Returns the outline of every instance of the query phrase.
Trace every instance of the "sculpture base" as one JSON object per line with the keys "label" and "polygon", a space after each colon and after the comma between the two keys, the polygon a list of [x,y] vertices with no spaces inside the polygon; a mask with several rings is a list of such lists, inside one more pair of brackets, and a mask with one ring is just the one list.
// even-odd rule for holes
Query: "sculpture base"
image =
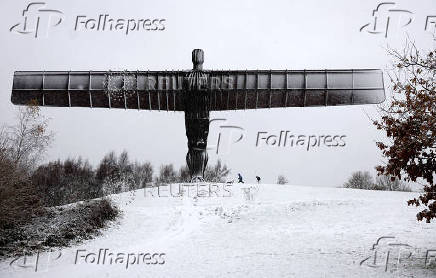
{"label": "sculpture base", "polygon": [[187,154],[186,159],[187,165],[189,169],[191,176],[191,182],[196,181],[194,180],[204,181],[204,171],[205,171],[208,160],[208,155],[206,150],[200,149],[190,149]]}
{"label": "sculpture base", "polygon": [[205,182],[205,179],[203,177],[199,176],[194,176],[196,177],[192,177],[190,181],[191,183],[200,182]]}

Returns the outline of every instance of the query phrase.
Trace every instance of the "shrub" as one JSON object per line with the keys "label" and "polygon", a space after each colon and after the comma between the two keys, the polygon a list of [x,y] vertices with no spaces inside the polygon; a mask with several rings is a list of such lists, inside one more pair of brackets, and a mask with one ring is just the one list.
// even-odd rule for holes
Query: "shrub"
{"label": "shrub", "polygon": [[[90,229],[95,230],[105,227],[104,226],[107,220],[114,220],[118,216],[120,212],[117,206],[115,206],[111,200],[107,198],[103,198],[103,199],[82,204],[79,205],[79,208],[83,208],[86,213],[82,214],[83,219],[83,223],[87,223],[87,225],[90,225]],[[86,231],[85,229],[82,230]]]}
{"label": "shrub", "polygon": [[410,187],[407,183],[403,182],[397,178],[384,175],[382,175],[376,177],[376,186],[381,189],[379,190],[396,191],[404,191],[408,192],[412,191]]}
{"label": "shrub", "polygon": [[167,164],[169,165],[162,165],[160,168],[159,175],[156,179],[156,182],[159,183],[173,183],[178,181],[178,179],[176,171],[174,170],[174,166],[171,164]]}
{"label": "shrub", "polygon": [[94,171],[88,162],[78,158],[77,160],[73,159],[68,159],[62,162],[60,160],[43,165],[42,165],[32,174],[32,181],[37,189],[40,196],[45,206],[55,206],[95,198],[102,196],[102,190],[101,186],[95,177]]}
{"label": "shrub", "polygon": [[112,151],[110,152],[104,156],[97,168],[96,173],[96,177],[99,181],[101,183],[107,178],[111,176],[118,170],[116,154]]}
{"label": "shrub", "polygon": [[35,217],[44,213],[44,209],[35,189],[28,178],[26,172],[0,153],[0,239],[0,255],[5,252],[6,252],[4,248],[7,244],[17,238],[23,237],[21,229],[22,226],[28,223]]}
{"label": "shrub", "polygon": [[[205,181],[209,182],[213,182],[220,183],[225,182],[225,178],[227,177],[230,172],[230,169],[218,159],[217,163],[214,165],[208,165],[205,170],[204,175],[204,177]],[[191,180],[189,169],[186,165],[184,165],[180,167],[180,168],[177,175],[177,182],[190,182]]]}
{"label": "shrub", "polygon": [[187,166],[185,165],[184,165],[180,167],[178,174],[178,182],[183,183],[192,181],[191,180],[191,178],[189,170]]}
{"label": "shrub", "polygon": [[125,150],[118,158],[114,152],[108,153],[102,160],[96,170],[96,178],[102,186],[103,190],[103,195],[118,193],[141,188],[145,187],[146,184],[152,182],[153,176],[153,167],[149,162],[141,163],[136,162],[132,164],[129,160],[128,154]]}
{"label": "shrub", "polygon": [[288,181],[286,177],[282,175],[279,175],[277,180],[277,184],[279,184],[283,185],[288,183]]}
{"label": "shrub", "polygon": [[383,175],[376,177],[376,181],[374,182],[373,178],[368,171],[362,172],[363,171],[354,172],[347,182],[344,185],[345,188],[363,189],[370,190],[398,191],[412,191],[410,187],[406,184],[394,177],[387,176]]}
{"label": "shrub", "polygon": [[115,153],[111,152],[106,155],[101,162],[98,168],[96,173],[96,177],[101,185],[102,185],[103,195],[113,194],[135,189],[136,188],[133,173],[133,165],[129,161],[128,155],[126,151],[123,151],[118,158]]}
{"label": "shrub", "polygon": [[372,177],[368,171],[362,172],[363,171],[358,171],[351,174],[353,175],[349,178],[349,179],[344,185],[345,188],[364,189],[376,189],[374,182]]}
{"label": "shrub", "polygon": [[115,220],[120,214],[119,209],[108,199],[101,199],[80,203],[65,207],[53,207],[48,209],[46,213],[32,219],[29,223],[22,225],[13,233],[9,233],[7,240],[2,242],[3,247],[0,251],[0,257],[4,257],[28,254],[41,250],[46,250],[52,247],[67,247],[74,243],[78,243],[85,239],[89,239],[99,234],[101,229],[107,226],[108,221]]}
{"label": "shrub", "polygon": [[144,188],[147,184],[152,182],[153,180],[153,168],[151,164],[152,163],[147,162],[140,164],[142,163],[135,162],[134,166],[133,167],[133,173],[135,184],[135,188]]}
{"label": "shrub", "polygon": [[225,182],[225,178],[227,177],[230,172],[230,171],[225,164],[222,164],[221,160],[218,159],[217,163],[213,166],[207,166],[204,175],[205,180],[209,182],[221,182],[219,183]]}

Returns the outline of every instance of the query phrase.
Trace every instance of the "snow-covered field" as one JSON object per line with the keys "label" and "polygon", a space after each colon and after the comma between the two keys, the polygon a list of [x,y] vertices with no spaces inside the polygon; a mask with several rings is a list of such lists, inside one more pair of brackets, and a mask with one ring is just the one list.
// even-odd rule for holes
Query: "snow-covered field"
{"label": "snow-covered field", "polygon": [[415,216],[417,209],[406,205],[406,201],[418,193],[368,191],[338,188],[308,187],[289,185],[259,185],[253,200],[246,200],[240,185],[233,185],[230,189],[232,196],[208,197],[193,198],[189,197],[152,197],[141,190],[112,196],[124,212],[123,218],[103,232],[102,236],[74,247],[35,256],[0,262],[0,277],[6,277],[218,277],[436,277],[436,223],[429,224],[417,222]]}

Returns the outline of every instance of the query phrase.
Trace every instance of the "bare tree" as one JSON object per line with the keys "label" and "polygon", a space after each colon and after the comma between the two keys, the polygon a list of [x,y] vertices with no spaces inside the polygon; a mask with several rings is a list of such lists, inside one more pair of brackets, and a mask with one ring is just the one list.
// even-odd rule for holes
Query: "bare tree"
{"label": "bare tree", "polygon": [[12,162],[27,171],[33,170],[37,164],[43,157],[46,151],[53,139],[53,133],[48,130],[48,120],[41,113],[39,107],[31,103],[31,104],[27,106],[19,107],[17,118],[17,124],[4,128],[0,141],[0,147],[8,156]]}

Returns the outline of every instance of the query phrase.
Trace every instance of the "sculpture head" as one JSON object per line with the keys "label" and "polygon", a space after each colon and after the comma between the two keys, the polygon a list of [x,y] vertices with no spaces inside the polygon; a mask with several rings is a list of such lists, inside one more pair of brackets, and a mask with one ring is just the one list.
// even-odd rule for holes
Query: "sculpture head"
{"label": "sculpture head", "polygon": [[193,69],[196,70],[202,70],[203,68],[204,57],[204,53],[202,49],[195,49],[192,51],[192,55]]}

